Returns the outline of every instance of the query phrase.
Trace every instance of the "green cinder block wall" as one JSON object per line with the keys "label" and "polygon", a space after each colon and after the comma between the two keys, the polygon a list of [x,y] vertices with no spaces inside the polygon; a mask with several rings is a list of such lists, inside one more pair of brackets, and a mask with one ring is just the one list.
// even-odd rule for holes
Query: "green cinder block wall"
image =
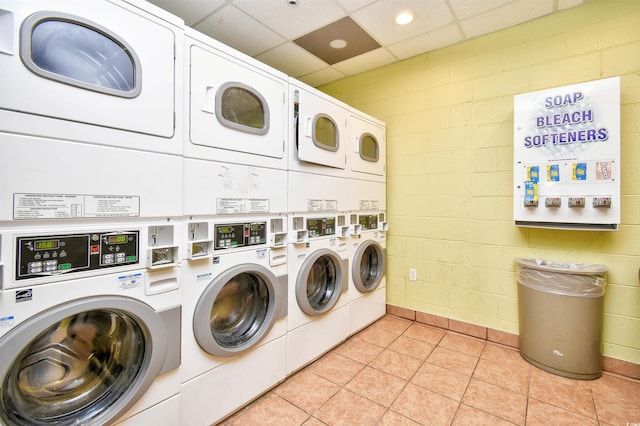
{"label": "green cinder block wall", "polygon": [[[610,270],[605,299],[603,355],[640,364],[640,0],[592,0],[578,7],[325,85],[319,89],[387,122],[387,197],[388,239],[387,300],[388,304],[518,334],[517,288],[513,262],[515,257],[533,257],[570,262],[606,264]],[[516,227],[513,223],[513,98],[515,94],[614,76],[621,76],[621,163],[622,223],[618,232],[546,230]],[[417,281],[408,280],[408,268],[417,268]]]}

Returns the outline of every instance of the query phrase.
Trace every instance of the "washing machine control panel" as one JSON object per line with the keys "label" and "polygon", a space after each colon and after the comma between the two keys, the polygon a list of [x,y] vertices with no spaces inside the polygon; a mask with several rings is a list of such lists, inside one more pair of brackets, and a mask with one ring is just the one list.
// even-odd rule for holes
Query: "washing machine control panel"
{"label": "washing machine control panel", "polygon": [[361,225],[361,229],[364,230],[377,230],[378,228],[378,215],[376,214],[373,214],[369,215],[359,215],[359,224]]}
{"label": "washing machine control panel", "polygon": [[215,249],[222,249],[265,244],[267,241],[267,222],[249,222],[247,223],[217,224],[214,226],[215,232]]}
{"label": "washing machine control panel", "polygon": [[336,234],[336,217],[327,217],[325,218],[311,218],[307,219],[307,227],[308,235],[310,238],[323,236],[334,235]]}
{"label": "washing machine control panel", "polygon": [[123,232],[104,232],[20,237],[16,238],[16,279],[18,280],[78,272],[82,272],[126,265],[137,264],[139,260],[139,231],[127,231]]}

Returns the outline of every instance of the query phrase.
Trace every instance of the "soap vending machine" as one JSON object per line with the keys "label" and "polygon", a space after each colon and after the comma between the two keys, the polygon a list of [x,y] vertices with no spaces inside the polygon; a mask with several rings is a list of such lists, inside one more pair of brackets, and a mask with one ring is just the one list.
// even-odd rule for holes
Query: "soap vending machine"
{"label": "soap vending machine", "polygon": [[514,219],[517,226],[593,230],[617,230],[620,220],[620,77],[599,80],[516,95],[514,101]]}

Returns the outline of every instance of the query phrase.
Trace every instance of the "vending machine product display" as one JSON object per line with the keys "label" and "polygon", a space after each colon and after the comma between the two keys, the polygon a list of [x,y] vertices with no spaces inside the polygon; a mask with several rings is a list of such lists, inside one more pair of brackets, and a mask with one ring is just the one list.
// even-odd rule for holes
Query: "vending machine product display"
{"label": "vending machine product display", "polygon": [[514,219],[517,226],[594,230],[617,230],[620,222],[620,77],[599,80],[516,95],[514,99]]}

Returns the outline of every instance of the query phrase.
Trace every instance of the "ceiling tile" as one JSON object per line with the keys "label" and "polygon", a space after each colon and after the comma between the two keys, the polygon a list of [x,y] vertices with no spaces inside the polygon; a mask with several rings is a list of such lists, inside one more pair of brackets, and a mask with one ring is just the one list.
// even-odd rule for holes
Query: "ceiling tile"
{"label": "ceiling tile", "polygon": [[348,11],[348,12],[352,12],[363,7],[368,5],[368,4],[372,3],[378,0],[336,0],[338,4]]}
{"label": "ceiling tile", "polygon": [[326,63],[308,52],[299,46],[292,42],[287,42],[256,57],[259,60],[293,77],[298,77],[321,69],[327,67]]}
{"label": "ceiling tile", "polygon": [[336,80],[346,77],[347,76],[343,74],[338,71],[333,67],[328,67],[321,70],[299,77],[298,79],[303,82],[313,87],[316,87],[330,82]]}
{"label": "ceiling tile", "polygon": [[333,65],[334,68],[346,75],[354,75],[360,73],[362,69],[374,69],[394,62],[396,59],[387,49],[379,48],[363,54],[340,62]]}
{"label": "ceiling tile", "polygon": [[196,25],[195,29],[209,35],[217,40],[230,46],[248,55],[253,56],[264,52],[286,41],[283,38],[260,23],[233,6],[227,5]]}
{"label": "ceiling tile", "polygon": [[[442,27],[452,22],[453,18],[446,3],[441,0],[401,0],[397,1],[379,1],[353,13],[355,20],[370,34],[383,45],[396,43]],[[415,14],[415,19],[410,25],[400,26],[394,23],[395,14],[405,10],[412,10]]]}
{"label": "ceiling tile", "polygon": [[289,6],[287,0],[233,0],[233,4],[245,12],[272,29],[279,34],[288,39],[296,38],[332,22],[344,17],[344,11],[337,6],[334,2],[325,0],[300,0],[297,6]]}
{"label": "ceiling tile", "polygon": [[484,0],[480,1],[476,0],[448,0],[457,19],[465,19],[496,8],[504,5],[514,1],[512,0]]}
{"label": "ceiling tile", "polygon": [[158,6],[182,18],[188,26],[192,26],[204,18],[211,13],[225,4],[225,0],[190,0],[186,1],[164,0],[149,0],[149,2]]}
{"label": "ceiling tile", "polygon": [[459,21],[465,36],[471,38],[510,27],[541,16],[553,12],[553,0],[520,0],[494,10],[480,14],[468,19]]}
{"label": "ceiling tile", "polygon": [[398,58],[405,59],[414,56],[426,51],[434,50],[460,42],[464,40],[459,28],[457,24],[453,23],[444,27],[422,35],[386,47]]}

